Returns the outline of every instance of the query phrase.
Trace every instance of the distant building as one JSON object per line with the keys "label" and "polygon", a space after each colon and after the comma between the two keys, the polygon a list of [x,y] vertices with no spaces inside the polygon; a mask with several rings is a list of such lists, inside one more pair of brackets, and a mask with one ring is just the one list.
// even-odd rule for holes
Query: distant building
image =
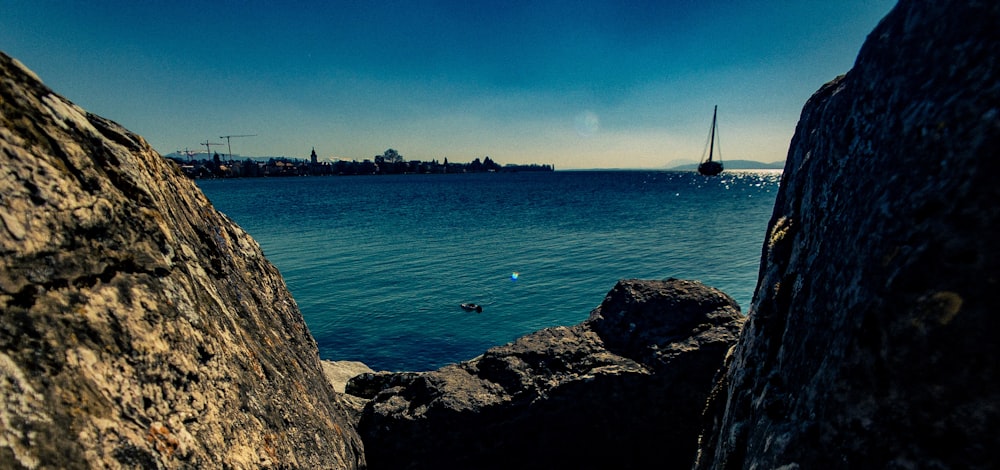
{"label": "distant building", "polygon": [[311,160],[312,165],[316,165],[318,162],[318,157],[315,151],[315,149],[313,146],[310,158]]}

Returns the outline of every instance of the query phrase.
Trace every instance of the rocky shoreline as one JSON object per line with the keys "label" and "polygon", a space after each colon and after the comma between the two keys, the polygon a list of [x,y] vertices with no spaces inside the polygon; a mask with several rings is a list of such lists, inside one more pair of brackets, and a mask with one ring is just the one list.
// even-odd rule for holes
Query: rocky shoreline
{"label": "rocky shoreline", "polygon": [[758,288],[745,318],[726,294],[691,280],[620,281],[585,323],[535,332],[468,361],[421,373],[379,373],[359,363],[324,363],[284,282],[249,235],[214,209],[182,171],[154,152],[142,138],[59,97],[22,64],[0,53],[0,408],[0,468],[693,468],[992,468],[1000,458],[1000,345],[991,293],[998,288],[1000,215],[996,151],[1000,144],[1000,3],[902,0],[869,36],[852,71],[821,88],[806,104],[793,138],[776,204],[763,247]]}
{"label": "rocky shoreline", "polygon": [[370,469],[461,468],[641,468],[652,462],[662,461],[661,468],[689,468],[695,457],[702,407],[709,395],[718,366],[735,341],[744,319],[734,301],[722,292],[693,281],[670,279],[662,281],[620,280],[586,322],[570,327],[547,328],[490,350],[474,359],[425,373],[365,373],[348,381],[345,392],[372,400],[364,407],[358,427],[366,446],[366,456]]}

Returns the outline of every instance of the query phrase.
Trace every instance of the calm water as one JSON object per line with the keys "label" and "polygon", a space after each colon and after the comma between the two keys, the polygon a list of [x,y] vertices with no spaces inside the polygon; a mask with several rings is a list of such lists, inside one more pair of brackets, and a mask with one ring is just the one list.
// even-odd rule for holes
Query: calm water
{"label": "calm water", "polygon": [[[260,243],[267,257],[282,273],[326,359],[363,361],[376,370],[426,370],[477,356],[488,348],[545,327],[576,324],[586,318],[619,278],[674,278],[697,279],[730,293],[746,310],[755,286],[761,247],[777,191],[780,171],[727,172],[720,178],[706,178],[690,172],[616,171],[494,174],[271,178],[198,181],[199,185],[217,208],[232,218]],[[465,301],[483,305],[484,313],[466,312],[458,306]]]}

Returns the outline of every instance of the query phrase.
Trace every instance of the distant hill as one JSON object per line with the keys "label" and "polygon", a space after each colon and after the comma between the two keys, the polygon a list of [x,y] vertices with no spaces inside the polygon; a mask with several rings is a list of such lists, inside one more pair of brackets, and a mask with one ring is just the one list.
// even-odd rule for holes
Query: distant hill
{"label": "distant hill", "polygon": [[[785,161],[779,161],[768,163],[749,160],[724,160],[723,164],[726,170],[741,170],[764,169],[783,169],[785,165]],[[697,170],[698,162],[670,167],[669,169],[679,171],[693,171]]]}

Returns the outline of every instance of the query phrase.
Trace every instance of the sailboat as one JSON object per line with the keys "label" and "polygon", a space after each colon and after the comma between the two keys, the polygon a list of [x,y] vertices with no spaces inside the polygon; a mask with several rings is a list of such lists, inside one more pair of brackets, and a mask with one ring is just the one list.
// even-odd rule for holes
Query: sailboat
{"label": "sailboat", "polygon": [[713,116],[709,138],[709,143],[708,158],[699,164],[698,168],[698,172],[705,176],[715,176],[719,174],[723,171],[723,166],[721,160],[713,160],[713,155],[717,138],[716,132],[717,130],[717,104],[713,111]]}

